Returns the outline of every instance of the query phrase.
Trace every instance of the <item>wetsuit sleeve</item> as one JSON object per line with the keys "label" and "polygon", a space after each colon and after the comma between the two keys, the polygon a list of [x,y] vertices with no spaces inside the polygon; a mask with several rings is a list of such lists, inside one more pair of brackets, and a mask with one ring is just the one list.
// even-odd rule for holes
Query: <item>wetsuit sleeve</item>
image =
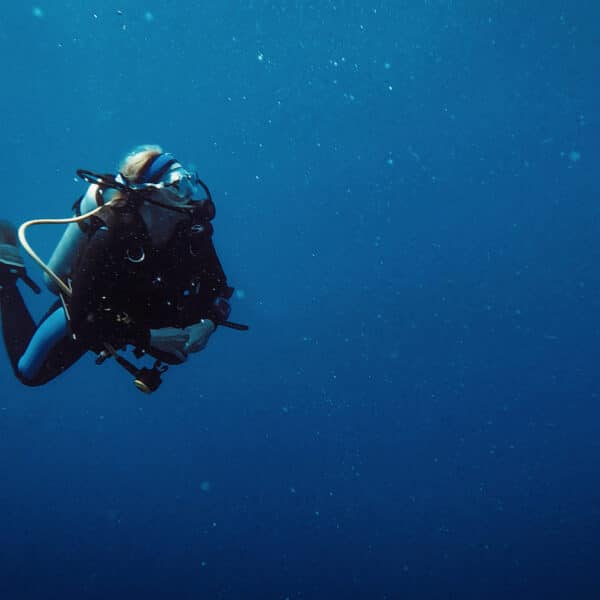
{"label": "wetsuit sleeve", "polygon": [[[77,223],[70,223],[65,230],[59,242],[54,250],[47,265],[57,274],[60,279],[64,280],[70,275],[74,261],[87,241],[87,237],[80,227]],[[96,185],[90,185],[81,202],[81,213],[92,211],[96,206]],[[44,280],[46,285],[51,292],[58,295],[59,290],[55,282],[44,272]]]}
{"label": "wetsuit sleeve", "polygon": [[231,296],[234,290],[227,285],[227,279],[213,243],[212,236],[207,236],[204,242],[204,246],[202,254],[203,260],[203,282],[204,288],[207,292],[206,304],[207,308],[206,313],[206,317],[211,319],[216,325],[228,319],[230,311],[228,300]]}

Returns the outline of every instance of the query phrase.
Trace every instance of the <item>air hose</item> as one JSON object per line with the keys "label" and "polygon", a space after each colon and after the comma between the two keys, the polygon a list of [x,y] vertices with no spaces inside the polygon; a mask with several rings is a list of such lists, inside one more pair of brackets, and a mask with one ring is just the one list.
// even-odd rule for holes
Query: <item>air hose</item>
{"label": "air hose", "polygon": [[[95,215],[111,202],[110,201],[82,215],[60,219],[36,219],[25,222],[18,228],[18,238],[23,248],[32,259],[56,284],[64,296],[69,298],[73,295],[70,286],[66,283],[44,262],[32,248],[26,238],[26,230],[33,225],[44,225],[48,224],[55,225],[79,223]],[[166,371],[166,366],[161,365],[160,361],[157,361],[152,369],[143,368],[139,369],[121,356],[116,351],[109,343],[104,345],[109,355],[114,357],[118,364],[134,376],[134,384],[141,391],[148,393],[155,391],[161,383],[160,375]]]}
{"label": "air hose", "polygon": [[97,207],[91,211],[81,215],[68,218],[58,219],[36,219],[27,221],[20,226],[18,230],[18,235],[19,241],[26,252],[32,259],[56,284],[63,294],[67,297],[71,297],[72,291],[68,284],[63,281],[37,254],[31,247],[26,238],[26,231],[30,226],[37,225],[56,224],[58,225],[63,224],[78,223],[95,215],[111,202]]}

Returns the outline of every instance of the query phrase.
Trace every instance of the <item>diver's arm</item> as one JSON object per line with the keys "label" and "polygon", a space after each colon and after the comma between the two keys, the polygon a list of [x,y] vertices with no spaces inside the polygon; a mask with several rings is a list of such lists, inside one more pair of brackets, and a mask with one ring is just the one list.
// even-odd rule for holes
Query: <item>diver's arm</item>
{"label": "diver's arm", "polygon": [[202,319],[197,323],[189,326],[185,328],[185,331],[188,335],[188,340],[185,346],[186,353],[193,353],[198,352],[204,349],[212,333],[215,331],[216,327],[215,323],[211,319],[205,318],[207,319]]}
{"label": "diver's arm", "polygon": [[222,297],[229,298],[233,290],[227,286],[227,279],[220,261],[217,254],[212,237],[208,237],[204,245],[202,259],[204,263],[204,267],[206,282],[213,298]]}
{"label": "diver's arm", "polygon": [[177,360],[173,362],[185,362],[189,354],[198,352],[204,349],[210,336],[216,328],[214,322],[210,319],[206,318],[185,328],[167,327],[150,330],[149,344],[152,352],[153,350],[155,355],[157,351],[163,354],[162,359],[171,362],[167,357],[172,356]]}
{"label": "diver's arm", "polygon": [[[161,358],[167,362],[173,362],[180,363],[185,361],[187,357],[187,346],[189,339],[189,335],[185,329],[173,327],[162,327],[164,328],[150,330],[149,344],[152,351],[157,351],[163,355]],[[175,360],[173,361],[168,357],[172,356]]]}
{"label": "diver's arm", "polygon": [[207,228],[207,234],[196,240],[194,250],[198,257],[199,269],[201,276],[201,283],[204,294],[202,301],[205,307],[204,318],[210,319],[216,325],[228,319],[230,312],[229,299],[235,290],[227,285],[227,279],[215,248],[212,237],[212,228]]}
{"label": "diver's arm", "polygon": [[[81,249],[87,241],[87,237],[77,223],[70,223],[65,230],[59,242],[55,248],[49,261],[48,266],[61,280],[65,281],[70,274],[74,262]],[[86,193],[81,201],[80,209],[82,214],[90,211],[96,208],[96,185],[90,185]],[[44,272],[44,280],[46,285],[51,292],[58,295],[59,291],[57,284]]]}

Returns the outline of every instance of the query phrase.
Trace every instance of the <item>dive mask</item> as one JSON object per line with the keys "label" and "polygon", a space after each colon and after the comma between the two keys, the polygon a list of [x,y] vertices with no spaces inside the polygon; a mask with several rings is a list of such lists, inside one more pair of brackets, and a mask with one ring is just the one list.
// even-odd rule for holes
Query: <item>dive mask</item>
{"label": "dive mask", "polygon": [[[77,174],[88,183],[123,192],[159,192],[167,196],[166,201],[176,209],[179,204],[182,208],[193,203],[212,205],[212,197],[208,188],[195,172],[188,171],[170,153],[164,153],[155,158],[142,172],[141,176],[135,181],[128,180],[121,172],[115,176],[109,175],[101,175],[85,170],[78,170]],[[160,199],[154,198],[155,202],[160,204]]]}
{"label": "dive mask", "polygon": [[167,172],[158,185],[171,195],[178,199],[182,203],[202,200],[207,194],[207,189],[196,173],[190,172],[178,165],[177,167]]}

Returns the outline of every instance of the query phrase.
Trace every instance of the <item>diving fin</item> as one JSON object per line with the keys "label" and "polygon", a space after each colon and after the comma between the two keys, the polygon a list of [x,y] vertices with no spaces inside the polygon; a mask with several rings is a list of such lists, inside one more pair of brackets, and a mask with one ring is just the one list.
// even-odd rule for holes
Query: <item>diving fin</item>
{"label": "diving fin", "polygon": [[4,285],[8,285],[15,282],[19,278],[33,290],[37,295],[42,291],[39,287],[27,274],[23,258],[19,250],[16,228],[9,221],[0,220],[0,288]]}

